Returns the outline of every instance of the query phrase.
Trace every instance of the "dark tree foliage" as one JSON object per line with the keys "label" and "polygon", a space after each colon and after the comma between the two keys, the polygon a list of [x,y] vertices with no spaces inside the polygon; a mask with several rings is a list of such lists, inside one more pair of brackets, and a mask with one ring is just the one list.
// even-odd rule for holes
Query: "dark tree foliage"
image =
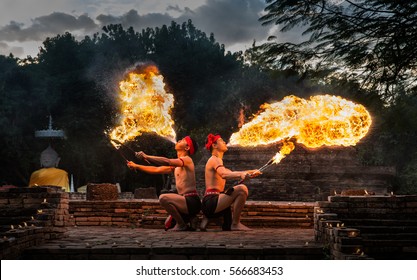
{"label": "dark tree foliage", "polygon": [[[128,71],[141,64],[155,64],[164,78],[167,91],[175,96],[173,115],[178,137],[189,134],[196,138],[201,150],[194,157],[196,163],[203,154],[204,141],[208,133],[220,133],[226,139],[239,128],[239,122],[244,118],[247,122],[263,103],[281,100],[286,95],[293,94],[303,97],[318,93],[338,94],[363,104],[370,110],[381,132],[371,140],[371,148],[362,152],[365,161],[371,164],[394,164],[399,166],[398,186],[406,188],[416,182],[417,164],[414,159],[417,150],[411,148],[417,129],[415,115],[415,95],[405,82],[391,89],[395,92],[390,108],[385,106],[377,90],[369,86],[363,87],[363,80],[356,80],[347,75],[330,75],[334,69],[323,67],[305,67],[305,53],[281,52],[277,61],[273,49],[255,47],[245,52],[232,53],[226,52],[224,46],[216,42],[212,33],[208,36],[189,21],[181,24],[173,23],[156,28],[147,28],[138,32],[130,28],[125,29],[120,25],[110,25],[103,27],[103,31],[78,42],[72,34],[67,33],[46,39],[37,57],[22,60],[12,57],[0,56],[0,142],[1,182],[21,186],[27,185],[31,172],[39,168],[39,153],[50,144],[56,149],[62,158],[60,166],[74,176],[76,188],[91,182],[100,183],[120,183],[123,191],[132,191],[136,188],[153,186],[159,188],[164,182],[164,177],[129,171],[121,153],[130,160],[135,159],[130,149],[116,150],[104,133],[117,125],[119,115],[118,92],[119,82],[125,78]],[[174,144],[153,134],[144,134],[125,144],[134,150],[142,150],[150,154],[175,157]],[[53,116],[53,128],[65,130],[67,138],[62,140],[46,140],[33,137],[35,130],[47,128],[49,115]],[[314,46],[306,44],[304,51]],[[277,62],[281,63],[284,69],[277,67]],[[401,112],[403,117],[394,117]],[[411,186],[408,192],[415,192]],[[308,4],[313,1],[303,1]],[[379,153],[374,152],[378,147]]]}
{"label": "dark tree foliage", "polygon": [[[102,32],[78,41],[69,33],[46,39],[37,57],[24,60],[0,56],[0,94],[1,105],[0,120],[2,145],[0,155],[4,168],[0,175],[1,181],[20,186],[27,185],[31,172],[39,168],[39,155],[50,143],[61,156],[60,166],[74,176],[76,188],[91,182],[120,182],[124,190],[132,190],[137,187],[157,186],[162,184],[162,177],[132,172],[126,168],[125,161],[109,142],[105,132],[117,125],[119,110],[117,99],[119,82],[124,78],[127,72],[138,64],[151,63],[157,66],[164,77],[167,91],[174,94],[176,102],[173,113],[177,133],[179,137],[189,134],[195,137],[202,148],[208,132],[220,132],[225,138],[238,129],[237,123],[240,109],[245,108],[247,117],[266,100],[274,96],[273,83],[268,82],[268,76],[244,64],[240,53],[232,54],[225,51],[224,46],[216,42],[212,33],[209,37],[189,21],[182,24],[175,23],[157,28],[147,28],[137,32],[130,28],[125,29],[120,25],[109,25],[104,27]],[[126,144],[135,150],[143,150],[148,153],[176,157],[172,143],[153,135],[143,135]],[[49,115],[53,116],[53,128],[65,130],[67,138],[62,140],[46,140],[33,137],[35,130],[47,128]],[[124,151],[126,157],[133,159],[133,153]],[[196,156],[197,160],[205,152],[201,149]]]}
{"label": "dark tree foliage", "polygon": [[262,46],[264,61],[278,67],[296,69],[300,71],[313,67],[322,67],[350,73],[350,77],[360,80],[363,87],[376,89],[380,91],[387,100],[392,100],[393,96],[398,93],[397,86],[403,86],[409,88],[415,87],[416,79],[415,73],[417,65],[417,17],[417,2],[413,1],[381,0],[347,0],[343,1],[329,0],[304,0],[300,1],[288,0],[267,0],[266,14],[259,19],[264,24],[278,24],[282,32],[298,28],[303,28],[302,34],[306,37],[303,42],[296,44],[289,42],[280,43],[272,42],[267,43]]}

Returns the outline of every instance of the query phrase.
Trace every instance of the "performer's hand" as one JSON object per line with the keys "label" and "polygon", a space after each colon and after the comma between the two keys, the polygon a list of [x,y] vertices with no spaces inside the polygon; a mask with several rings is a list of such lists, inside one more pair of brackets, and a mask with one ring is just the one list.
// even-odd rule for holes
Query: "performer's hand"
{"label": "performer's hand", "polygon": [[263,173],[259,170],[250,170],[248,173],[249,178],[254,178],[262,174]]}
{"label": "performer's hand", "polygon": [[134,162],[130,161],[129,162],[128,160],[127,165],[131,170],[135,169],[136,164]]}
{"label": "performer's hand", "polygon": [[143,160],[141,159],[146,160],[147,160],[147,155],[142,151],[138,152],[136,152],[135,155],[138,159]]}
{"label": "performer's hand", "polygon": [[249,173],[245,172],[241,172],[240,177],[241,180],[238,182],[243,183],[241,182],[245,181],[245,179],[249,178]]}

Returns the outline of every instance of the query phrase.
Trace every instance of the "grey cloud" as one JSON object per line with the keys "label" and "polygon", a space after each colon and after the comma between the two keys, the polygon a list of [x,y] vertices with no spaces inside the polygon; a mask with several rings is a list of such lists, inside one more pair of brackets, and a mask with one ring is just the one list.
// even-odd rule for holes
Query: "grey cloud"
{"label": "grey cloud", "polygon": [[167,13],[148,13],[141,16],[137,10],[133,9],[120,16],[101,14],[93,19],[87,15],[82,15],[77,17],[69,14],[56,12],[48,15],[35,18],[30,26],[26,27],[23,24],[11,21],[8,25],[0,27],[0,39],[5,42],[10,41],[43,41],[46,37],[64,33],[65,31],[81,33],[83,32],[89,35],[94,32],[99,31],[102,26],[109,24],[121,23],[125,28],[132,26],[135,30],[139,31],[144,28],[161,26],[165,24],[169,25],[173,21],[181,23],[191,19],[196,27],[207,34],[214,33],[216,40],[228,46],[241,43],[251,43],[255,38],[257,41],[264,40],[268,37],[268,31],[271,27],[263,27],[258,20],[261,13],[265,7],[265,2],[262,0],[207,0],[204,4],[193,10],[187,7],[180,7],[177,5],[167,5],[167,11],[171,10],[182,13],[179,17],[173,17]]}
{"label": "grey cloud", "polygon": [[32,25],[26,28],[25,29],[23,24],[12,21],[7,25],[0,28],[0,38],[5,41],[42,41],[48,36],[64,33],[66,31],[82,30],[87,32],[93,30],[98,27],[93,20],[86,15],[82,15],[77,18],[71,15],[63,13],[55,12],[49,15],[38,17],[32,20]]}
{"label": "grey cloud", "polygon": [[174,11],[182,13],[184,12],[184,10],[178,7],[180,6],[176,5],[174,6],[170,5],[167,7],[167,11]]}
{"label": "grey cloud", "polygon": [[193,10],[187,7],[181,8],[177,5],[168,5],[167,10],[181,11],[183,15],[175,18],[166,13],[151,13],[143,15],[139,15],[137,11],[132,9],[127,13],[119,17],[108,15],[99,15],[96,19],[103,25],[119,23],[126,27],[132,26],[136,30],[140,30],[147,27],[154,27],[168,24],[172,21],[179,23],[185,22],[191,19],[196,27],[208,34],[214,33],[216,40],[227,45],[228,44],[245,43],[250,42],[254,39],[259,40],[265,40],[268,36],[269,27],[262,26],[258,20],[260,14],[263,10],[265,6],[264,1],[258,0],[207,0],[205,4]]}
{"label": "grey cloud", "polygon": [[263,40],[267,38],[269,27],[262,26],[258,20],[262,11],[265,7],[265,2],[260,0],[208,0],[205,5],[203,5],[193,11],[194,12],[185,14],[179,18],[182,22],[190,18],[197,27],[208,33],[214,33],[216,40],[225,44],[233,44],[247,42],[254,39]]}
{"label": "grey cloud", "polygon": [[13,55],[18,57],[23,55],[24,54],[24,50],[22,47],[10,46],[7,43],[0,41],[0,54],[8,56],[11,53],[13,53]]}
{"label": "grey cloud", "polygon": [[160,26],[164,24],[169,24],[174,18],[167,14],[157,13],[151,13],[143,15],[139,15],[137,11],[132,9],[128,12],[120,17],[116,17],[111,15],[100,15],[96,18],[100,23],[101,27],[108,24],[121,24],[125,27],[129,27],[131,26],[138,31],[144,28],[149,27],[153,27]]}

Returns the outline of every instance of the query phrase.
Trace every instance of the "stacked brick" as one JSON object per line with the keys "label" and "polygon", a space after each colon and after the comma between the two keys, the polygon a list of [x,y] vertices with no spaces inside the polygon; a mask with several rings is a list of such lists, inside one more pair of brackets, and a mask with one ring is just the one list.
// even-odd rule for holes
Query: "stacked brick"
{"label": "stacked brick", "polygon": [[[70,212],[74,226],[122,226],[129,227],[158,228],[162,229],[168,213],[161,207],[157,200],[137,199],[126,201],[71,201],[70,206]],[[314,203],[264,202],[260,202],[248,201],[242,213],[242,222],[251,227],[290,227],[311,228],[313,225],[313,211]]]}
{"label": "stacked brick", "polygon": [[333,196],[329,197],[328,201],[318,202],[318,207],[315,208],[314,220],[315,222],[315,237],[316,241],[320,241],[329,248],[331,257],[337,259],[366,258],[366,254],[377,259],[391,259],[395,258],[402,259],[415,259],[417,255],[417,207],[417,196],[396,196],[392,195],[380,196],[367,195],[363,196]]}
{"label": "stacked brick", "polygon": [[[156,200],[132,199],[133,200],[119,201],[71,201],[69,209],[73,225],[80,226],[108,226],[131,227],[152,226],[159,215],[162,219],[166,219],[166,211],[161,209],[158,202]],[[150,215],[155,219],[149,221],[142,221],[145,216]],[[161,225],[157,221],[156,224]]]}
{"label": "stacked brick", "polygon": [[352,228],[347,228],[342,221],[338,219],[337,214],[331,213],[323,213],[323,210],[319,207],[315,207],[314,220],[314,224],[315,240],[320,242],[324,245],[325,253],[328,258],[341,260],[342,259],[365,259],[369,258],[363,252],[362,240],[359,230]]}
{"label": "stacked brick", "polygon": [[[277,165],[273,165],[260,176],[245,182],[249,189],[249,198],[253,200],[296,201],[319,201],[324,200],[335,191],[340,194],[343,189],[363,189],[365,185],[368,191],[383,194],[390,191],[391,182],[395,175],[395,168],[388,166],[365,166],[360,162],[356,147],[345,147],[309,149],[297,144],[295,149]],[[224,157],[224,165],[233,170],[245,170],[259,168],[271,159],[280,148],[276,145],[272,145],[253,148],[230,147]],[[210,155],[206,154],[196,165],[197,186],[202,194],[204,187],[204,167]]]}
{"label": "stacked brick", "polygon": [[[72,200],[86,200],[87,194],[82,192],[71,192],[73,193],[69,193],[69,199]],[[131,192],[119,192],[118,195],[118,199],[134,199],[134,194]]]}
{"label": "stacked brick", "polygon": [[46,240],[58,238],[63,236],[69,223],[69,214],[68,210],[69,202],[69,198],[68,194],[63,192],[61,188],[53,186],[45,186],[34,188],[14,188],[0,192],[0,220],[2,228],[2,258],[6,258],[15,254],[19,254],[23,249]]}
{"label": "stacked brick", "polygon": [[0,240],[0,259],[4,260],[7,259],[18,259],[24,250],[30,247],[38,245],[43,244],[46,240],[45,228],[32,226],[9,230],[4,232]]}
{"label": "stacked brick", "polygon": [[116,185],[114,184],[95,184],[89,183],[87,186],[87,192],[86,199],[89,200],[102,200],[100,201],[109,200],[117,200],[118,198],[118,189]]}

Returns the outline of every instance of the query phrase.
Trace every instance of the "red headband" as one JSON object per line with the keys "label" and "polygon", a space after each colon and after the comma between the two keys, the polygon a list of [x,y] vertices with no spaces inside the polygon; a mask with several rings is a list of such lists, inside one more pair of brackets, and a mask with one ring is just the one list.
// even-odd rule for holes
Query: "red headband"
{"label": "red headband", "polygon": [[184,137],[184,139],[185,139],[187,143],[190,148],[189,150],[189,154],[192,155],[194,154],[195,150],[193,143],[190,137],[188,136]]}
{"label": "red headband", "polygon": [[214,135],[210,133],[207,138],[207,142],[205,146],[207,150],[210,150],[210,148],[212,145],[214,143],[220,138],[222,137],[218,134]]}

